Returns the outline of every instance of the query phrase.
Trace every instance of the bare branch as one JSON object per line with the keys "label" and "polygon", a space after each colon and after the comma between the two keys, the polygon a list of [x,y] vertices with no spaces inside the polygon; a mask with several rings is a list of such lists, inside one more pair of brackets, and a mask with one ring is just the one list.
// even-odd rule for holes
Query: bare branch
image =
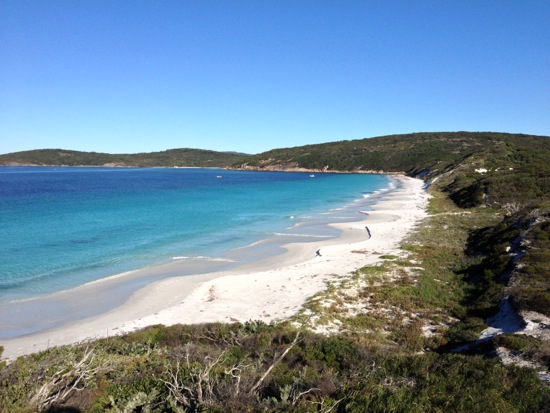
{"label": "bare branch", "polygon": [[206,365],[202,368],[198,369],[191,366],[189,350],[189,346],[186,346],[185,362],[188,372],[188,377],[192,385],[190,386],[183,384],[183,380],[180,376],[180,358],[176,363],[176,372],[168,365],[165,373],[168,377],[168,380],[162,380],[165,385],[168,389],[171,396],[178,402],[189,408],[193,408],[212,401],[214,393],[214,389],[210,374],[213,368],[222,362],[226,352],[220,353],[218,357],[212,361],[208,361],[208,355],[205,359]]}
{"label": "bare branch", "polygon": [[250,388],[249,394],[253,394],[259,388],[270,373],[284,358],[290,351],[299,341],[301,331],[301,327],[297,332],[296,336],[290,346],[286,348],[284,352],[276,359],[264,373],[251,389]]}
{"label": "bare branch", "polygon": [[326,404],[324,400],[320,402],[311,402],[320,406],[318,412],[321,413],[330,413],[333,409],[337,407],[340,402],[342,402],[343,398],[338,400],[337,400],[333,403],[326,406],[323,404]]}
{"label": "bare branch", "polygon": [[310,388],[309,390],[302,392],[299,393],[294,396],[293,395],[293,400],[292,405],[295,406],[299,399],[303,396],[314,391],[319,391],[322,389],[316,388]]}
{"label": "bare branch", "polygon": [[79,391],[83,389],[83,381],[92,378],[98,372],[106,367],[100,367],[90,368],[95,358],[94,350],[87,347],[81,360],[77,362],[73,362],[69,368],[62,369],[53,374],[49,381],[43,384],[36,394],[30,398],[30,403],[43,409],[54,404],[64,403],[75,391]]}

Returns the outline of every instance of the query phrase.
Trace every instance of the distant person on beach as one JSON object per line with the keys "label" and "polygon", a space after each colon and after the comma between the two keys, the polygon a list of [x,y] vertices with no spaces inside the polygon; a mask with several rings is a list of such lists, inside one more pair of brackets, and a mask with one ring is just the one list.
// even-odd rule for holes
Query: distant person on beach
{"label": "distant person on beach", "polygon": [[321,256],[320,249],[316,251],[316,256]]}
{"label": "distant person on beach", "polygon": [[365,228],[367,231],[369,238],[370,240],[371,236],[371,233],[367,225]]}

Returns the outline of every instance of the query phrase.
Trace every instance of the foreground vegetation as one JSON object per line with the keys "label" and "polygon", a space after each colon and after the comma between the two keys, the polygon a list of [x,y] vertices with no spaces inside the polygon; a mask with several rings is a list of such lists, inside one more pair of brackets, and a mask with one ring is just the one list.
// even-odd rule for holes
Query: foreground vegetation
{"label": "foreground vegetation", "polygon": [[[406,239],[398,256],[381,256],[381,264],[359,269],[352,274],[343,274],[323,292],[309,299],[302,312],[289,321],[267,325],[261,322],[164,327],[156,326],[128,335],[57,348],[21,358],[0,370],[0,412],[62,411],[109,412],[541,412],[550,411],[550,389],[537,372],[550,370],[550,343],[541,335],[510,332],[479,340],[479,336],[504,300],[520,315],[527,312],[550,317],[550,217],[548,207],[550,148],[548,138],[495,134],[463,134],[459,133],[380,138],[380,148],[387,144],[386,153],[408,151],[408,157],[386,159],[388,167],[423,176],[431,186],[430,216]],[[351,169],[357,169],[355,161],[361,141],[326,144]],[[288,149],[282,156],[305,151],[320,155],[318,146]],[[276,152],[255,161],[264,166],[276,164]],[[303,163],[294,160],[285,167],[310,167],[305,154]],[[504,353],[527,367],[522,367],[499,358]]]}
{"label": "foreground vegetation", "polygon": [[426,412],[430,411],[507,412],[541,412],[550,400],[548,390],[530,369],[503,366],[496,361],[475,356],[429,353],[415,354],[397,345],[386,347],[374,346],[357,335],[322,336],[294,328],[289,322],[273,325],[252,322],[245,324],[214,324],[199,326],[154,327],[122,337],[114,337],[79,346],[56,348],[20,360],[1,371],[2,388],[1,401],[4,412],[57,411],[51,406],[69,405],[74,411],[106,412],[196,412],[290,411],[297,412]]}

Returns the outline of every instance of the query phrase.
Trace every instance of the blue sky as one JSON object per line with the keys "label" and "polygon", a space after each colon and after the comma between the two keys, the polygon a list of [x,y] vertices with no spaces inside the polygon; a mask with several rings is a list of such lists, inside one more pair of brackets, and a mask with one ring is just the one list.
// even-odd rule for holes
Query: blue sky
{"label": "blue sky", "polygon": [[455,1],[367,0],[363,1],[295,0],[182,0],[178,1],[56,0],[41,1],[1,0],[0,5],[0,154],[29,149],[56,148],[115,153],[134,153],[185,147],[257,153],[274,148],[420,131],[493,131],[550,135],[550,0],[465,0]]}

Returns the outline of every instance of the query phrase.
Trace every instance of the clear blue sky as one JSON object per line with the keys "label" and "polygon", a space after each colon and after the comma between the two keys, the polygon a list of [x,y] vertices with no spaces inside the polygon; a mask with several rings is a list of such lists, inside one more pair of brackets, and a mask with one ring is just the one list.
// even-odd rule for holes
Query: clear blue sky
{"label": "clear blue sky", "polygon": [[550,135],[550,0],[464,0],[456,1],[366,0],[362,1],[330,0],[182,0],[178,1],[54,0],[42,1],[0,0],[0,153],[43,148],[56,148],[117,153],[135,153],[186,147],[254,153],[280,147],[421,131],[494,131]]}

